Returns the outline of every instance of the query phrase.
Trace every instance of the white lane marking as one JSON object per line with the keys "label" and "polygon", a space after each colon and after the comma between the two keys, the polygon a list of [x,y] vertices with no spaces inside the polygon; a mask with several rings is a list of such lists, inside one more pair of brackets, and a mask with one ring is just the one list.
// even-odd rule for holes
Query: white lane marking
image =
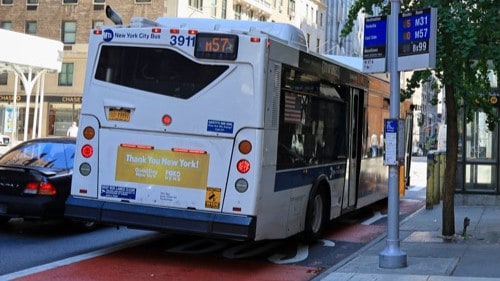
{"label": "white lane marking", "polygon": [[373,217],[370,218],[362,222],[361,224],[366,225],[370,225],[379,220],[385,217],[387,217],[387,215],[383,215],[379,212],[375,212]]}
{"label": "white lane marking", "polygon": [[308,245],[304,245],[299,243],[297,246],[296,255],[290,258],[286,259],[286,255],[280,254],[275,254],[269,257],[268,258],[268,262],[269,261],[276,264],[281,264],[296,263],[304,260],[307,259],[309,252],[309,247]]}
{"label": "white lane marking", "polygon": [[317,242],[320,242],[324,245],[322,246],[329,247],[335,247],[335,242],[330,240],[322,239],[321,239]]}

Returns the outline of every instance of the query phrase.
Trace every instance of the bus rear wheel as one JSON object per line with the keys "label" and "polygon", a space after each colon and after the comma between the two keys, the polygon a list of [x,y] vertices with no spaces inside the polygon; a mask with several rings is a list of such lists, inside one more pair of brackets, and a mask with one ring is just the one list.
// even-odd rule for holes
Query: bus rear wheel
{"label": "bus rear wheel", "polygon": [[313,190],[309,198],[308,203],[306,215],[305,227],[302,239],[305,243],[312,243],[318,240],[321,236],[324,230],[326,222],[327,214],[327,207],[326,192],[321,188]]}

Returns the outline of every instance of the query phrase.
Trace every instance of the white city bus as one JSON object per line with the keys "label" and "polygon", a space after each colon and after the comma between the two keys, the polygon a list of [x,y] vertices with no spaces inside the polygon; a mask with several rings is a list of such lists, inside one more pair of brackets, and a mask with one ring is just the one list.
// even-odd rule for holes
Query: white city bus
{"label": "white city bus", "polygon": [[129,25],[106,26],[93,30],[90,35],[87,70],[71,193],[67,201],[66,216],[135,228],[177,232],[242,240],[280,239],[298,234],[309,242],[319,237],[327,222],[343,214],[387,197],[387,170],[383,165],[381,156],[373,158],[365,156],[368,121],[367,114],[368,76],[323,57],[308,52],[302,31],[289,24],[201,19],[159,18],[155,21],[134,17]]}

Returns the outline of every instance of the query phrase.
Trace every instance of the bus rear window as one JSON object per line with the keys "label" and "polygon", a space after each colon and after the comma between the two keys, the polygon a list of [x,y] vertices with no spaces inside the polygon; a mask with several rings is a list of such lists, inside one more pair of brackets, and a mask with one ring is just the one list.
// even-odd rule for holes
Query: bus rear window
{"label": "bus rear window", "polygon": [[172,50],[159,48],[134,47],[116,46],[102,46],[99,60],[95,75],[95,79],[132,88],[178,98],[187,99],[191,97],[204,88],[221,75],[229,67],[224,65],[209,65],[197,63]]}

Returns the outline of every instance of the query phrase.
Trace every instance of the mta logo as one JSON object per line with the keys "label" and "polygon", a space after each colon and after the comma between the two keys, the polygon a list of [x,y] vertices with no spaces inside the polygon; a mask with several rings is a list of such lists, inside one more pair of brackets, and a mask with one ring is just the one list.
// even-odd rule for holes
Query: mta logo
{"label": "mta logo", "polygon": [[108,42],[112,40],[114,36],[114,34],[112,30],[108,29],[105,29],[103,33],[103,37],[104,41]]}

